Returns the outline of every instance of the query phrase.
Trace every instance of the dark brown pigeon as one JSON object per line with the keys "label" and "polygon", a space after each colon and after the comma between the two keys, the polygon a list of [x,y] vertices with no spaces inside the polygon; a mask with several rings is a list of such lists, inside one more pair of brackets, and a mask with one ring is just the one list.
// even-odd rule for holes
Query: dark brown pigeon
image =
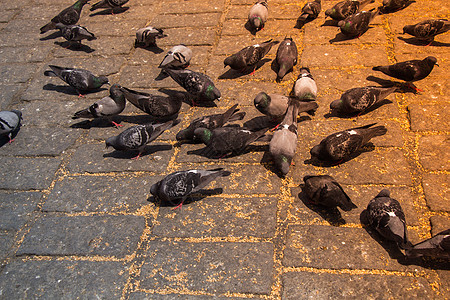
{"label": "dark brown pigeon", "polygon": [[332,8],[328,9],[325,11],[325,15],[330,17],[335,20],[339,21],[345,19],[351,15],[355,14],[358,12],[365,6],[369,3],[373,3],[376,1],[374,0],[364,0],[360,1],[354,0],[347,0],[336,3]]}
{"label": "dark brown pigeon", "polygon": [[332,134],[328,136],[320,142],[320,144],[313,147],[310,152],[312,157],[315,157],[323,161],[335,162],[336,161],[341,161],[349,158],[351,154],[357,151],[366,144],[374,137],[386,134],[387,130],[385,126],[381,126],[371,127],[377,123],[373,123],[365,126],[349,129]]}
{"label": "dark brown pigeon", "polygon": [[399,202],[396,200],[390,197],[390,193],[387,189],[383,189],[378,195],[369,202],[367,209],[367,213],[369,224],[382,236],[387,240],[395,242],[402,249],[410,249],[412,246],[407,237],[407,230],[406,226],[405,215]]}
{"label": "dark brown pigeon", "polygon": [[406,250],[406,256],[409,258],[414,258],[424,256],[435,258],[450,259],[450,229],[447,229],[426,240],[419,243],[415,245],[410,249]]}
{"label": "dark brown pigeon", "polygon": [[379,6],[380,12],[380,13],[384,14],[391,13],[398,11],[406,7],[411,3],[416,2],[413,0],[383,0],[382,4],[383,4],[380,8]]}
{"label": "dark brown pigeon", "polygon": [[279,69],[278,69],[276,81],[280,82],[288,72],[293,70],[293,67],[297,64],[298,52],[297,47],[295,43],[292,38],[288,38],[286,37],[280,44],[277,50],[276,57],[276,61]]}
{"label": "dark brown pigeon", "polygon": [[298,18],[296,28],[301,28],[307,21],[312,20],[317,18],[321,10],[321,0],[313,0],[315,1],[308,2],[303,6],[300,17]]}
{"label": "dark brown pigeon", "polygon": [[339,21],[338,24],[342,33],[346,36],[351,38],[358,37],[365,33],[368,30],[370,22],[379,14],[379,10],[373,10],[367,11],[362,11],[348,17],[344,20]]}
{"label": "dark brown pigeon", "polygon": [[83,6],[89,2],[89,0],[79,0],[71,6],[61,11],[58,15],[51,19],[49,23],[40,28],[40,33],[42,34],[50,30],[57,29],[55,24],[61,23],[64,25],[75,25],[78,21],[80,17]]}
{"label": "dark brown pigeon", "polygon": [[429,20],[425,20],[413,25],[407,25],[403,27],[403,34],[407,33],[415,37],[420,40],[427,42],[430,44],[434,41],[435,36],[446,32],[450,30],[450,21],[443,19],[431,19]]}

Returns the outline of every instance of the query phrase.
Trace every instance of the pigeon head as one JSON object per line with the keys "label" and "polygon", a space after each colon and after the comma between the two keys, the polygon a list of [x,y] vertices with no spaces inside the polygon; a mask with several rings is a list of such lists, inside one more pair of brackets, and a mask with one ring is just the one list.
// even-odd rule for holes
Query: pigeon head
{"label": "pigeon head", "polygon": [[321,150],[322,148],[320,144],[315,146],[310,150],[311,157],[315,157],[320,159],[321,155]]}
{"label": "pigeon head", "polygon": [[336,13],[336,10],[333,8],[329,8],[331,9],[327,9],[325,12],[326,17],[330,16],[328,17],[330,17]]}
{"label": "pigeon head", "polygon": [[208,145],[211,139],[212,135],[212,134],[211,130],[204,128],[197,128],[194,132],[194,139],[198,138],[200,140],[207,145]]}
{"label": "pigeon head", "polygon": [[99,77],[94,77],[94,85],[98,88],[102,86],[104,84],[109,84],[109,81],[107,77],[105,76],[97,76]]}
{"label": "pigeon head", "polygon": [[262,29],[263,25],[261,18],[258,16],[252,16],[250,21],[254,29],[258,30]]}
{"label": "pigeon head", "polygon": [[82,7],[86,4],[89,3],[90,0],[79,0],[72,6],[76,9],[78,9]]}
{"label": "pigeon head", "polygon": [[160,187],[161,181],[160,181],[156,183],[151,186],[150,191],[150,192],[155,198],[159,198],[158,195],[158,191]]}
{"label": "pigeon head", "polygon": [[113,84],[110,88],[111,99],[112,97],[115,100],[120,98],[121,99],[125,99],[125,97],[121,89],[121,86],[117,84]]}
{"label": "pigeon head", "polygon": [[429,66],[433,66],[435,65],[439,66],[438,62],[437,64],[437,60],[436,58],[432,56],[429,56],[425,58],[425,60]]}
{"label": "pigeon head", "polygon": [[274,162],[275,164],[281,172],[284,177],[289,171],[289,170],[291,163],[291,159],[283,155],[279,155],[274,158]]}
{"label": "pigeon head", "polygon": [[112,147],[116,150],[120,150],[118,146],[118,137],[116,136],[112,137],[110,137],[105,140],[106,148]]}
{"label": "pigeon head", "polygon": [[340,99],[339,99],[332,101],[330,104],[330,109],[333,110],[338,110],[338,111],[342,109],[344,102]]}
{"label": "pigeon head", "polygon": [[224,64],[224,68],[228,66],[231,66],[233,63],[235,59],[234,56],[230,56],[226,58],[225,57]]}
{"label": "pigeon head", "polygon": [[10,111],[14,113],[18,116],[19,120],[22,120],[22,112],[18,110],[12,110]]}
{"label": "pigeon head", "polygon": [[205,95],[208,100],[212,100],[219,99],[221,96],[221,94],[219,90],[212,84],[211,84],[207,86],[205,93]]}
{"label": "pigeon head", "polygon": [[177,141],[184,141],[193,139],[193,132],[189,125],[189,127],[188,128],[181,130],[177,133],[176,137]]}
{"label": "pigeon head", "polygon": [[261,111],[262,110],[266,109],[270,104],[271,103],[271,99],[269,95],[264,92],[259,92],[261,93],[257,94],[254,100],[254,104],[257,109]]}
{"label": "pigeon head", "polygon": [[352,28],[352,23],[348,21],[347,22],[343,20],[342,20],[338,22],[338,27],[340,27],[341,31],[346,32],[350,32]]}
{"label": "pigeon head", "polygon": [[305,77],[306,75],[310,75],[311,73],[309,68],[307,67],[303,67],[300,69],[300,73],[298,77],[299,78]]}
{"label": "pigeon head", "polygon": [[381,197],[390,197],[390,191],[388,189],[384,189],[382,190],[381,190],[377,196],[376,197],[376,198]]}
{"label": "pigeon head", "polygon": [[414,25],[407,25],[403,27],[403,34],[407,33],[413,35],[415,34],[413,34],[414,30]]}

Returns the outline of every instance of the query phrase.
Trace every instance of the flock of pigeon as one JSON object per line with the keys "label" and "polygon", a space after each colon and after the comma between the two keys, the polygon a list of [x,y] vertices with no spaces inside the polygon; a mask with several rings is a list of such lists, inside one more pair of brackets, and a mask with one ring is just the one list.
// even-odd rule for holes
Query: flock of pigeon
{"label": "flock of pigeon", "polygon": [[[283,176],[287,174],[295,154],[298,139],[297,122],[299,114],[305,112],[313,116],[317,108],[317,86],[309,69],[303,66],[289,96],[260,92],[254,99],[254,106],[267,117],[267,124],[251,128],[227,123],[244,119],[245,113],[239,111],[236,104],[223,113],[200,117],[192,121],[188,127],[179,131],[175,138],[181,142],[203,142],[206,146],[204,154],[215,159],[240,154],[254,141],[270,141],[269,150],[275,166]],[[110,88],[110,95],[99,100],[87,108],[75,113],[73,118],[105,118],[116,127],[122,126],[111,119],[123,111],[127,100],[139,109],[153,117],[158,123],[132,126],[116,136],[107,138],[105,145],[119,151],[138,150],[137,160],[145,150],[145,146],[154,140],[166,130],[178,124],[177,116],[185,96],[179,92],[167,97],[149,94],[113,84]],[[339,100],[331,102],[330,109],[340,115],[356,116],[374,109],[388,94],[401,91],[406,87],[419,91],[412,83],[428,76],[437,62],[435,57],[430,56],[423,59],[406,61],[386,66],[377,66],[372,69],[407,83],[392,82],[389,86],[373,86],[353,88],[343,93]],[[450,228],[414,246],[408,240],[404,213],[398,201],[390,197],[389,191],[384,189],[367,206],[368,221],[385,239],[395,242],[409,257],[428,256],[450,258]],[[159,67],[191,95],[192,105],[212,103],[221,97],[221,93],[207,75],[187,69],[192,57],[192,51],[184,45],[178,45],[168,51]],[[373,138],[387,133],[385,126],[367,125],[330,134],[310,150],[313,159],[333,165],[340,164],[348,160]],[[370,22],[379,14],[390,13],[404,8],[410,4],[410,0],[383,0],[383,6],[367,11],[360,10],[375,0],[343,0],[324,13],[332,18],[345,36],[356,39],[369,29]],[[178,207],[191,195],[197,192],[217,178],[230,175],[231,173],[220,168],[212,170],[190,170],[174,172],[152,186],[150,192],[157,199]],[[276,79],[278,83],[297,63],[297,47],[293,39],[287,37],[281,42],[270,40],[246,47],[224,60],[224,65],[244,74],[257,69],[257,65],[273,46],[280,43],[275,57],[278,68]],[[329,175],[309,175],[304,177],[303,191],[312,203],[329,208],[339,207],[346,212],[356,207],[337,181]],[[82,8],[90,0],[78,0],[75,4],[63,10],[41,29],[41,34],[51,30],[60,30],[61,34],[71,44],[80,44],[83,39],[92,40],[96,37],[84,27],[77,25]],[[50,65],[44,75],[58,77],[74,88],[77,93],[97,91],[103,84],[109,84],[108,77],[95,75],[87,70]],[[444,19],[424,21],[404,27],[404,32],[430,44],[436,35],[450,30],[450,22]],[[0,134],[6,136],[11,143],[19,128],[22,116],[20,111],[0,111]],[[259,0],[249,10],[247,25],[255,32],[263,29],[268,19],[268,0]],[[156,40],[166,36],[162,29],[150,26],[137,30],[135,47],[156,47]],[[321,0],[315,0],[303,6],[296,28],[317,17],[321,10]],[[103,0],[91,6],[91,10],[106,8],[113,13],[125,8],[121,7],[129,0]],[[272,136],[266,134],[272,125],[276,125]]]}

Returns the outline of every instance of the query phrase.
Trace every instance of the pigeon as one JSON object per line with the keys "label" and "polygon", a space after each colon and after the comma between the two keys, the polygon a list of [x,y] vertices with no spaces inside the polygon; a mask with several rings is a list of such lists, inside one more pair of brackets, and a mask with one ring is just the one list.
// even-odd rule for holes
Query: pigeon
{"label": "pigeon", "polygon": [[320,142],[320,144],[313,147],[310,152],[311,156],[324,161],[342,161],[349,158],[351,154],[357,151],[367,143],[368,143],[371,138],[383,135],[387,132],[386,126],[371,127],[377,123],[373,123],[365,126],[349,129],[332,134],[328,136]]}
{"label": "pigeon", "polygon": [[125,87],[120,87],[126,99],[136,107],[153,117],[157,119],[168,119],[176,117],[180,109],[181,109],[183,97],[180,95],[175,95],[166,97],[164,96],[154,95],[147,93],[143,92],[139,92]]}
{"label": "pigeon", "polygon": [[295,83],[294,88],[294,94],[297,99],[301,101],[315,101],[317,96],[317,86],[312,75],[311,74],[309,68],[303,67],[300,69],[300,73]]}
{"label": "pigeon", "polygon": [[448,259],[450,258],[450,228],[437,234],[431,238],[421,242],[415,245],[411,248],[406,250],[406,256],[409,258],[414,258],[424,256],[435,258],[439,258]]}
{"label": "pigeon", "polygon": [[178,171],[170,174],[161,180],[151,186],[150,192],[156,199],[174,206],[177,205],[175,208],[181,207],[188,196],[199,191],[217,178],[229,176],[232,173],[221,168],[209,170],[196,170]]}
{"label": "pigeon", "polygon": [[107,9],[111,9],[113,14],[114,10],[122,8],[122,6],[128,2],[130,0],[102,0],[96,3],[91,6],[90,11],[93,11],[97,9],[103,9],[101,8]]}
{"label": "pigeon", "polygon": [[81,41],[85,39],[89,41],[97,39],[94,35],[94,34],[88,31],[87,28],[77,25],[64,25],[60,23],[59,22],[56,26],[61,32],[62,36],[71,44],[74,42],[78,44],[79,45],[81,45]]}
{"label": "pigeon", "polygon": [[144,151],[147,144],[153,141],[159,136],[166,130],[174,126],[179,123],[179,120],[171,120],[165,123],[153,124],[138,125],[128,128],[116,136],[107,138],[105,142],[106,144],[106,148],[111,147],[118,151],[122,151],[137,150],[139,151],[138,155],[131,159],[138,159]]}
{"label": "pigeon", "polygon": [[386,239],[397,243],[398,246],[402,249],[408,249],[412,246],[407,237],[407,231],[406,227],[405,216],[400,204],[397,200],[390,198],[390,192],[386,189],[382,189],[378,195],[369,202],[367,209],[367,213],[369,224],[382,236]]}
{"label": "pigeon", "polygon": [[42,34],[50,30],[57,29],[56,24],[61,23],[64,25],[75,25],[78,21],[80,17],[83,6],[89,2],[89,0],[79,0],[71,6],[64,9],[47,24],[40,28],[40,33]]}
{"label": "pigeon", "polygon": [[344,20],[339,21],[338,24],[342,33],[346,36],[352,38],[359,37],[368,30],[370,22],[379,14],[379,10],[372,9],[369,11],[362,11],[355,14],[351,15]]}
{"label": "pigeon", "polygon": [[411,3],[416,1],[408,0],[383,0],[382,4],[383,4],[380,8],[379,6],[380,12],[381,13],[385,14],[388,13],[392,13],[400,10],[408,6]]}
{"label": "pigeon", "polygon": [[[188,92],[202,102],[212,102],[216,99],[220,99],[221,95],[220,91],[215,86],[212,80],[206,75],[202,73],[192,71],[187,69],[181,70],[169,69],[165,69],[165,72],[169,74],[171,78],[175,81]],[[197,102],[193,101],[193,106]]]}
{"label": "pigeon", "polygon": [[159,68],[184,69],[188,67],[191,59],[192,59],[192,50],[184,45],[180,44],[171,48],[167,53],[158,67]]}
{"label": "pigeon", "polygon": [[[269,94],[269,95],[264,92],[260,92],[254,99],[254,104],[257,109],[262,113],[270,117],[272,121],[277,122],[281,122],[285,115],[288,108],[289,103],[290,99],[285,96],[277,94]],[[308,102],[299,101],[297,104],[298,108],[298,113],[305,112],[313,116],[315,111],[318,107],[317,103],[312,101]]]}
{"label": "pigeon", "polygon": [[17,133],[21,125],[22,116],[22,112],[17,110],[13,110],[11,111],[0,111],[0,136],[7,136],[9,140],[9,143],[11,143],[15,140],[11,137]]}
{"label": "pigeon", "polygon": [[276,57],[276,61],[278,65],[279,69],[278,69],[276,81],[280,82],[289,71],[293,70],[293,67],[297,64],[298,52],[297,47],[295,43],[292,38],[288,38],[286,37],[280,44],[277,50]]}
{"label": "pigeon", "polygon": [[273,159],[275,165],[281,172],[284,177],[289,171],[290,166],[296,150],[297,144],[297,123],[298,109],[297,100],[292,99],[288,107],[287,111],[283,120],[274,133],[269,145],[269,152]]}
{"label": "pigeon", "polygon": [[345,192],[339,183],[332,177],[328,175],[308,175],[303,178],[303,180],[305,183],[303,191],[312,203],[322,206],[330,208],[334,208],[339,207],[345,211],[349,211],[357,207],[351,200]]}
{"label": "pigeon", "polygon": [[429,43],[428,46],[433,42],[436,35],[444,33],[450,30],[450,21],[443,19],[431,19],[429,20],[425,20],[413,25],[407,25],[403,27],[403,34],[407,33],[408,34],[413,36],[420,40],[422,40]]}
{"label": "pigeon", "polygon": [[326,10],[325,13],[326,17],[330,17],[335,20],[338,21],[343,20],[350,16],[351,15],[355,14],[360,11],[363,7],[370,3],[374,3],[376,1],[374,0],[360,0],[362,1],[354,0],[346,0],[337,3],[331,8]]}
{"label": "pigeon", "polygon": [[125,109],[126,103],[125,97],[118,84],[113,84],[110,89],[110,95],[99,100],[87,108],[79,111],[75,113],[72,119],[85,118],[99,118],[106,117],[116,128],[123,125],[118,124],[110,119],[111,117],[119,114]]}
{"label": "pigeon", "polygon": [[250,131],[247,127],[231,127],[220,127],[212,130],[205,128],[197,128],[194,132],[194,138],[200,140],[207,145],[206,151],[209,151],[206,156],[217,156],[221,158],[230,155],[239,155],[246,149],[248,145],[265,136],[266,128],[260,130],[255,132]]}
{"label": "pigeon", "polygon": [[253,75],[256,69],[256,64],[269,52],[273,45],[279,43],[279,41],[273,41],[271,39],[259,44],[257,44],[245,47],[238,52],[228,57],[224,61],[224,67],[229,66],[233,69],[243,73],[250,67],[253,67],[253,71],[252,73]]}
{"label": "pigeon", "polygon": [[371,86],[367,87],[353,88],[344,92],[338,100],[333,101],[330,105],[330,109],[344,115],[349,115],[355,113],[361,113],[366,111],[395,91],[398,88],[394,87],[376,87]]}
{"label": "pigeon", "polygon": [[301,14],[297,21],[298,27],[302,27],[308,20],[312,20],[317,18],[321,10],[321,0],[313,0],[315,1],[308,2],[304,5],[302,9]]}
{"label": "pigeon", "polygon": [[248,17],[248,21],[251,27],[256,31],[262,30],[268,17],[268,5],[267,0],[259,0],[252,6],[249,12]]}
{"label": "pigeon", "polygon": [[199,117],[192,121],[188,127],[178,132],[175,138],[179,141],[194,141],[194,131],[198,128],[206,128],[210,130],[224,126],[228,122],[239,120],[243,119],[246,113],[244,112],[239,112],[238,113],[239,109],[237,109],[238,104],[235,104],[223,114],[217,114]]}
{"label": "pigeon", "polygon": [[379,71],[389,76],[406,81],[411,87],[418,91],[422,91],[413,86],[412,82],[424,79],[430,74],[433,69],[435,65],[439,66],[436,58],[432,56],[429,56],[422,60],[411,60],[397,63],[392,65],[384,66],[377,66],[372,68],[372,70]]}
{"label": "pigeon", "polygon": [[168,36],[164,33],[162,29],[155,28],[151,26],[147,26],[149,27],[142,28],[137,30],[136,34],[136,38],[134,47],[140,47],[144,48],[151,47],[157,47],[156,40],[157,39],[166,37]]}
{"label": "pigeon", "polygon": [[70,68],[61,67],[53,65],[48,66],[53,70],[49,71],[45,71],[43,75],[53,77],[58,77],[67,83],[76,90],[80,97],[82,96],[81,91],[94,91],[100,88],[104,84],[109,84],[109,79],[105,76],[101,76],[97,77],[91,72],[87,70],[82,69]]}

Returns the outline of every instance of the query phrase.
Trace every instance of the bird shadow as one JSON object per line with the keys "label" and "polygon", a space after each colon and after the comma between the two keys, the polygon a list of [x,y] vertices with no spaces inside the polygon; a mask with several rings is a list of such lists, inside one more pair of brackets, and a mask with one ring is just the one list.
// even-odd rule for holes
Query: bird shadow
{"label": "bird shadow", "polygon": [[325,118],[338,117],[344,119],[348,119],[357,117],[365,115],[387,104],[389,104],[393,103],[392,101],[387,99],[383,99],[364,111],[359,113],[358,112],[349,114],[342,113],[334,110],[324,115]]}
{"label": "bird shadow", "polygon": [[162,68],[160,72],[157,76],[156,78],[155,76],[155,81],[160,81],[164,79],[169,77],[169,76]]}
{"label": "bird shadow", "polygon": [[340,226],[346,224],[346,221],[343,219],[341,214],[338,208],[335,207],[331,208],[321,206],[313,203],[308,199],[307,195],[303,192],[304,184],[300,185],[301,190],[298,196],[305,206],[319,215],[333,226]]}
{"label": "bird shadow", "polygon": [[265,128],[272,128],[278,124],[278,122],[271,120],[271,118],[267,116],[257,116],[243,123],[243,127],[245,127],[251,131],[257,131],[261,130]]}
{"label": "bird shadow", "polygon": [[39,39],[39,40],[44,41],[57,38],[62,37],[62,33],[58,30],[58,31],[53,32],[50,34],[46,36]]}
{"label": "bird shadow", "polygon": [[[96,118],[94,119],[82,120],[74,124],[70,125],[71,128],[87,129],[96,128],[106,128],[113,127],[112,123],[108,121],[105,119],[100,118]],[[116,121],[116,118],[114,118],[115,120]],[[121,122],[116,122],[118,123],[120,123]]]}
{"label": "bird shadow", "polygon": [[[70,86],[64,85],[57,85],[49,83],[43,86],[43,90],[51,91],[55,91],[69,95],[74,95],[78,96],[78,94],[75,89]],[[102,88],[97,89],[94,91],[83,91],[83,95],[85,95],[100,92],[98,91],[108,90],[105,88],[100,87]]]}
{"label": "bird shadow", "polygon": [[304,160],[304,164],[312,165],[318,167],[329,167],[340,166],[345,163],[356,158],[363,153],[367,152],[371,152],[375,150],[375,147],[373,143],[369,142],[363,147],[357,151],[354,152],[345,159],[342,160],[337,162],[322,161],[315,157],[313,157],[309,159]]}
{"label": "bird shadow", "polygon": [[111,15],[120,14],[128,10],[130,8],[128,7],[120,7],[116,8],[113,8],[115,9],[109,8],[95,12],[96,13],[92,13],[88,16],[93,17],[99,15]]}
{"label": "bird shadow", "polygon": [[320,27],[324,27],[328,26],[333,27],[337,27],[339,21],[332,19],[327,19],[329,20],[325,20],[325,22],[321,25],[320,26]]}
{"label": "bird shadow", "polygon": [[[124,159],[130,159],[136,157],[137,153],[137,151],[122,151],[114,150],[113,152],[107,153],[103,155],[104,158],[113,157],[111,158]],[[167,151],[172,149],[172,145],[147,145],[141,155],[141,157],[142,157],[153,154],[157,152],[163,151]]]}
{"label": "bird shadow", "polygon": [[295,23],[294,28],[299,29],[301,29],[303,26],[312,21],[316,19],[314,18],[309,18],[309,17],[305,20],[302,19],[301,16],[299,16],[296,21],[296,25]]}
{"label": "bird shadow", "polygon": [[155,54],[159,54],[165,51],[163,49],[159,47],[155,44],[156,45],[152,45],[145,47],[146,46],[137,45],[133,46],[136,48],[140,48],[146,50]]}
{"label": "bird shadow", "polygon": [[64,41],[66,42],[54,42],[54,44],[58,45],[63,48],[66,49],[73,51],[80,52],[91,53],[95,51],[96,50],[92,48],[87,45],[83,44],[75,43],[71,43],[68,41]]}
{"label": "bird shadow", "polygon": [[339,42],[352,40],[357,39],[365,33],[368,29],[372,28],[373,27],[369,27],[366,31],[362,32],[360,35],[356,36],[349,36],[345,35],[341,32],[337,33],[335,37],[333,39],[329,40],[330,45],[331,44]]}
{"label": "bird shadow", "polygon": [[385,79],[370,75],[371,76],[366,77],[366,80],[375,82],[382,86],[383,87],[389,87],[396,86],[398,90],[395,90],[395,92],[406,93],[412,93],[416,94],[418,92],[410,86],[406,84]]}
{"label": "bird shadow", "polygon": [[[202,189],[195,193],[196,194],[189,195],[183,203],[183,206],[200,201],[209,196],[214,196],[219,195],[223,193],[223,188],[215,188],[213,189]],[[168,201],[163,201],[160,199],[158,199],[152,195],[147,200],[147,201],[155,204],[155,206],[160,207],[176,207],[180,204],[182,199],[178,199],[180,200],[176,202]]]}
{"label": "bird shadow", "polygon": [[450,43],[445,43],[436,41],[432,41],[430,44],[429,41],[425,41],[418,39],[414,37],[409,38],[401,37],[397,37],[398,39],[403,41],[408,44],[416,46],[424,46],[443,47],[449,47],[450,45]]}
{"label": "bird shadow", "polygon": [[271,60],[272,59],[265,58],[261,60],[253,67],[249,67],[247,68],[242,72],[237,70],[231,69],[228,70],[224,73],[217,78],[219,79],[234,79],[251,74],[255,69],[255,72],[263,66],[267,62]]}
{"label": "bird shadow", "polygon": [[253,145],[253,144],[248,146],[243,150],[236,153],[232,153],[224,155],[222,154],[218,154],[213,151],[208,147],[207,146],[199,149],[193,150],[188,151],[187,154],[190,155],[195,155],[203,157],[210,159],[225,159],[237,157],[241,155],[244,155],[253,152],[264,152],[268,151],[268,149],[269,145]]}
{"label": "bird shadow", "polygon": [[368,218],[368,213],[366,209],[361,212],[360,217],[360,222],[363,227],[373,240],[374,240],[383,247],[390,257],[391,259],[395,259],[399,263],[403,265],[407,265],[407,259],[406,257],[395,242],[389,241],[385,239],[374,229],[369,225]]}

